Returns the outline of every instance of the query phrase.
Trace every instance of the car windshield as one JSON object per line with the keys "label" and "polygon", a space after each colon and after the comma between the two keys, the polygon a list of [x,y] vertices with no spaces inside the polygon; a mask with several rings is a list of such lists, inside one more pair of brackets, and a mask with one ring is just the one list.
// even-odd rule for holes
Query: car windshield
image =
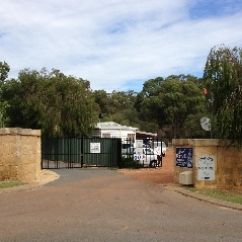
{"label": "car windshield", "polygon": [[144,154],[147,155],[154,155],[153,149],[152,151],[150,148],[145,148],[144,150]]}
{"label": "car windshield", "polygon": [[132,147],[132,144],[122,144],[122,149],[128,149]]}

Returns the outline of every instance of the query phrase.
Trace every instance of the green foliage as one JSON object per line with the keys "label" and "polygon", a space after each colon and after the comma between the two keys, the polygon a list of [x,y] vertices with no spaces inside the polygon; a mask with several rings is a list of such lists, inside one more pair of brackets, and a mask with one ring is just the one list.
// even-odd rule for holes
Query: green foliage
{"label": "green foliage", "polygon": [[[219,47],[211,50],[208,56],[204,72],[204,79],[202,80],[190,75],[172,75],[165,78],[159,77],[146,81],[141,92],[137,93],[133,91],[115,91],[108,93],[102,89],[92,92],[88,81],[70,76],[66,76],[58,70],[48,72],[44,69],[40,71],[22,70],[17,79],[7,80],[10,68],[6,62],[0,62],[0,128],[7,125],[28,128],[39,128],[45,133],[53,136],[64,135],[73,135],[88,134],[98,120],[103,121],[114,121],[124,125],[137,127],[144,131],[160,133],[162,137],[168,138],[191,137],[195,138],[210,137],[210,133],[203,131],[200,126],[200,117],[205,116],[211,117],[213,137],[227,138],[242,145],[242,50],[238,48]],[[205,98],[202,92],[203,87],[209,91]]]}
{"label": "green foliage", "polygon": [[6,110],[8,105],[2,98],[2,89],[5,82],[8,76],[8,71],[9,73],[10,69],[9,65],[5,62],[0,62],[0,128],[3,127],[4,127],[8,120],[6,113]]}
{"label": "green foliage", "polygon": [[57,70],[48,73],[45,69],[40,72],[36,71],[25,70],[21,72],[20,71],[18,79],[9,81],[4,85],[3,92],[3,97],[8,103],[7,113],[9,117],[9,126],[16,126],[26,128],[35,128],[42,129],[43,133],[53,136],[62,135],[83,135],[88,134],[97,121],[96,106],[89,87],[89,82],[84,80],[75,78],[71,76],[66,76]]}
{"label": "green foliage", "polygon": [[8,104],[6,102],[2,101],[0,101],[0,128],[5,127],[6,123],[8,122],[8,118],[7,115],[6,110],[8,106]]}
{"label": "green foliage", "polygon": [[[205,99],[202,94],[201,84],[197,78],[190,76],[186,76],[182,75],[180,76],[171,76],[166,79],[160,78],[152,79],[145,82],[142,92],[138,95],[136,105],[139,110],[143,109],[144,116],[146,119],[150,118],[156,121],[161,129],[164,129],[166,133],[170,138],[175,137],[184,137],[185,135],[189,135],[189,132],[185,132],[184,125],[188,118],[192,115],[198,114],[202,115],[205,111]],[[195,130],[191,130],[191,134],[192,132]]]}
{"label": "green foliage", "polygon": [[109,112],[109,97],[106,91],[104,90],[97,90],[93,92],[93,94],[95,101],[98,105],[98,111],[100,115],[100,118],[104,117],[103,116],[108,114]]}
{"label": "green foliage", "polygon": [[208,90],[208,100],[210,104],[211,109],[214,114],[215,118],[215,126],[217,129],[213,131],[216,132],[217,137],[226,138],[238,143],[242,145],[242,122],[241,124],[242,116],[242,49],[236,48],[231,49],[226,47],[222,47],[216,48],[216,47],[211,50],[207,60],[204,72],[204,78],[206,82]]}
{"label": "green foliage", "polygon": [[210,117],[210,115],[203,112],[201,113],[200,112],[193,114],[189,114],[186,119],[183,126],[183,135],[184,137],[193,138],[206,138],[211,137],[211,133],[203,130],[200,125],[200,120],[203,116]]}
{"label": "green foliage", "polygon": [[138,113],[134,106],[134,105],[136,101],[136,93],[132,91],[123,92],[121,91],[114,91],[111,93],[106,93],[106,91],[102,90],[98,90],[93,93],[95,100],[99,107],[100,116],[100,120],[103,121],[113,121],[124,125],[140,127],[140,121],[139,123]]}
{"label": "green foliage", "polygon": [[4,61],[5,62],[0,62],[0,85],[7,79],[9,71],[10,71],[10,68],[8,64]]}

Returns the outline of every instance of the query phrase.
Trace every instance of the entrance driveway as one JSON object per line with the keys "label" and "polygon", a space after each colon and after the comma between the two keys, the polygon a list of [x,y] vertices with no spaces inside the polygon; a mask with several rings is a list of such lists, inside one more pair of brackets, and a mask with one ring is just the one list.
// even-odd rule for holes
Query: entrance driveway
{"label": "entrance driveway", "polygon": [[167,189],[162,185],[145,182],[122,174],[117,170],[87,168],[85,169],[70,169],[56,170],[60,175],[60,179],[41,187],[25,190],[0,192],[0,241],[21,241],[25,242],[44,241],[100,241],[111,242],[122,241],[126,242],[145,241],[165,241],[174,242],[179,241],[194,242],[198,241],[225,242],[241,241],[242,235],[242,212],[219,207],[185,197]]}

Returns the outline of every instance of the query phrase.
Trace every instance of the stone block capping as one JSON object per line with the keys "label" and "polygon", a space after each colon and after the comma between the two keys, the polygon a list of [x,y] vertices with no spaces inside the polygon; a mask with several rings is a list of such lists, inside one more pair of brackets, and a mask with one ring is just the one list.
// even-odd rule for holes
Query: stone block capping
{"label": "stone block capping", "polygon": [[30,136],[35,136],[40,137],[41,135],[41,131],[39,130],[30,129],[14,128],[0,128],[0,134],[1,136],[6,135],[13,135]]}

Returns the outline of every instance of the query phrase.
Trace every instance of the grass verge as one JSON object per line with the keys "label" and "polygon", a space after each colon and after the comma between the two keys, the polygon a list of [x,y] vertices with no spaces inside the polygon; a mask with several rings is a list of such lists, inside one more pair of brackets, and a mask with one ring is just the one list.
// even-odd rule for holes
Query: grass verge
{"label": "grass verge", "polygon": [[193,192],[194,192],[211,197],[217,199],[224,201],[226,201],[234,203],[241,204],[242,206],[242,194],[237,193],[229,191],[224,191],[216,189],[202,189],[190,188],[186,188],[189,190]]}
{"label": "grass verge", "polygon": [[21,185],[22,185],[24,184],[18,181],[0,181],[0,189],[2,189],[14,187]]}

